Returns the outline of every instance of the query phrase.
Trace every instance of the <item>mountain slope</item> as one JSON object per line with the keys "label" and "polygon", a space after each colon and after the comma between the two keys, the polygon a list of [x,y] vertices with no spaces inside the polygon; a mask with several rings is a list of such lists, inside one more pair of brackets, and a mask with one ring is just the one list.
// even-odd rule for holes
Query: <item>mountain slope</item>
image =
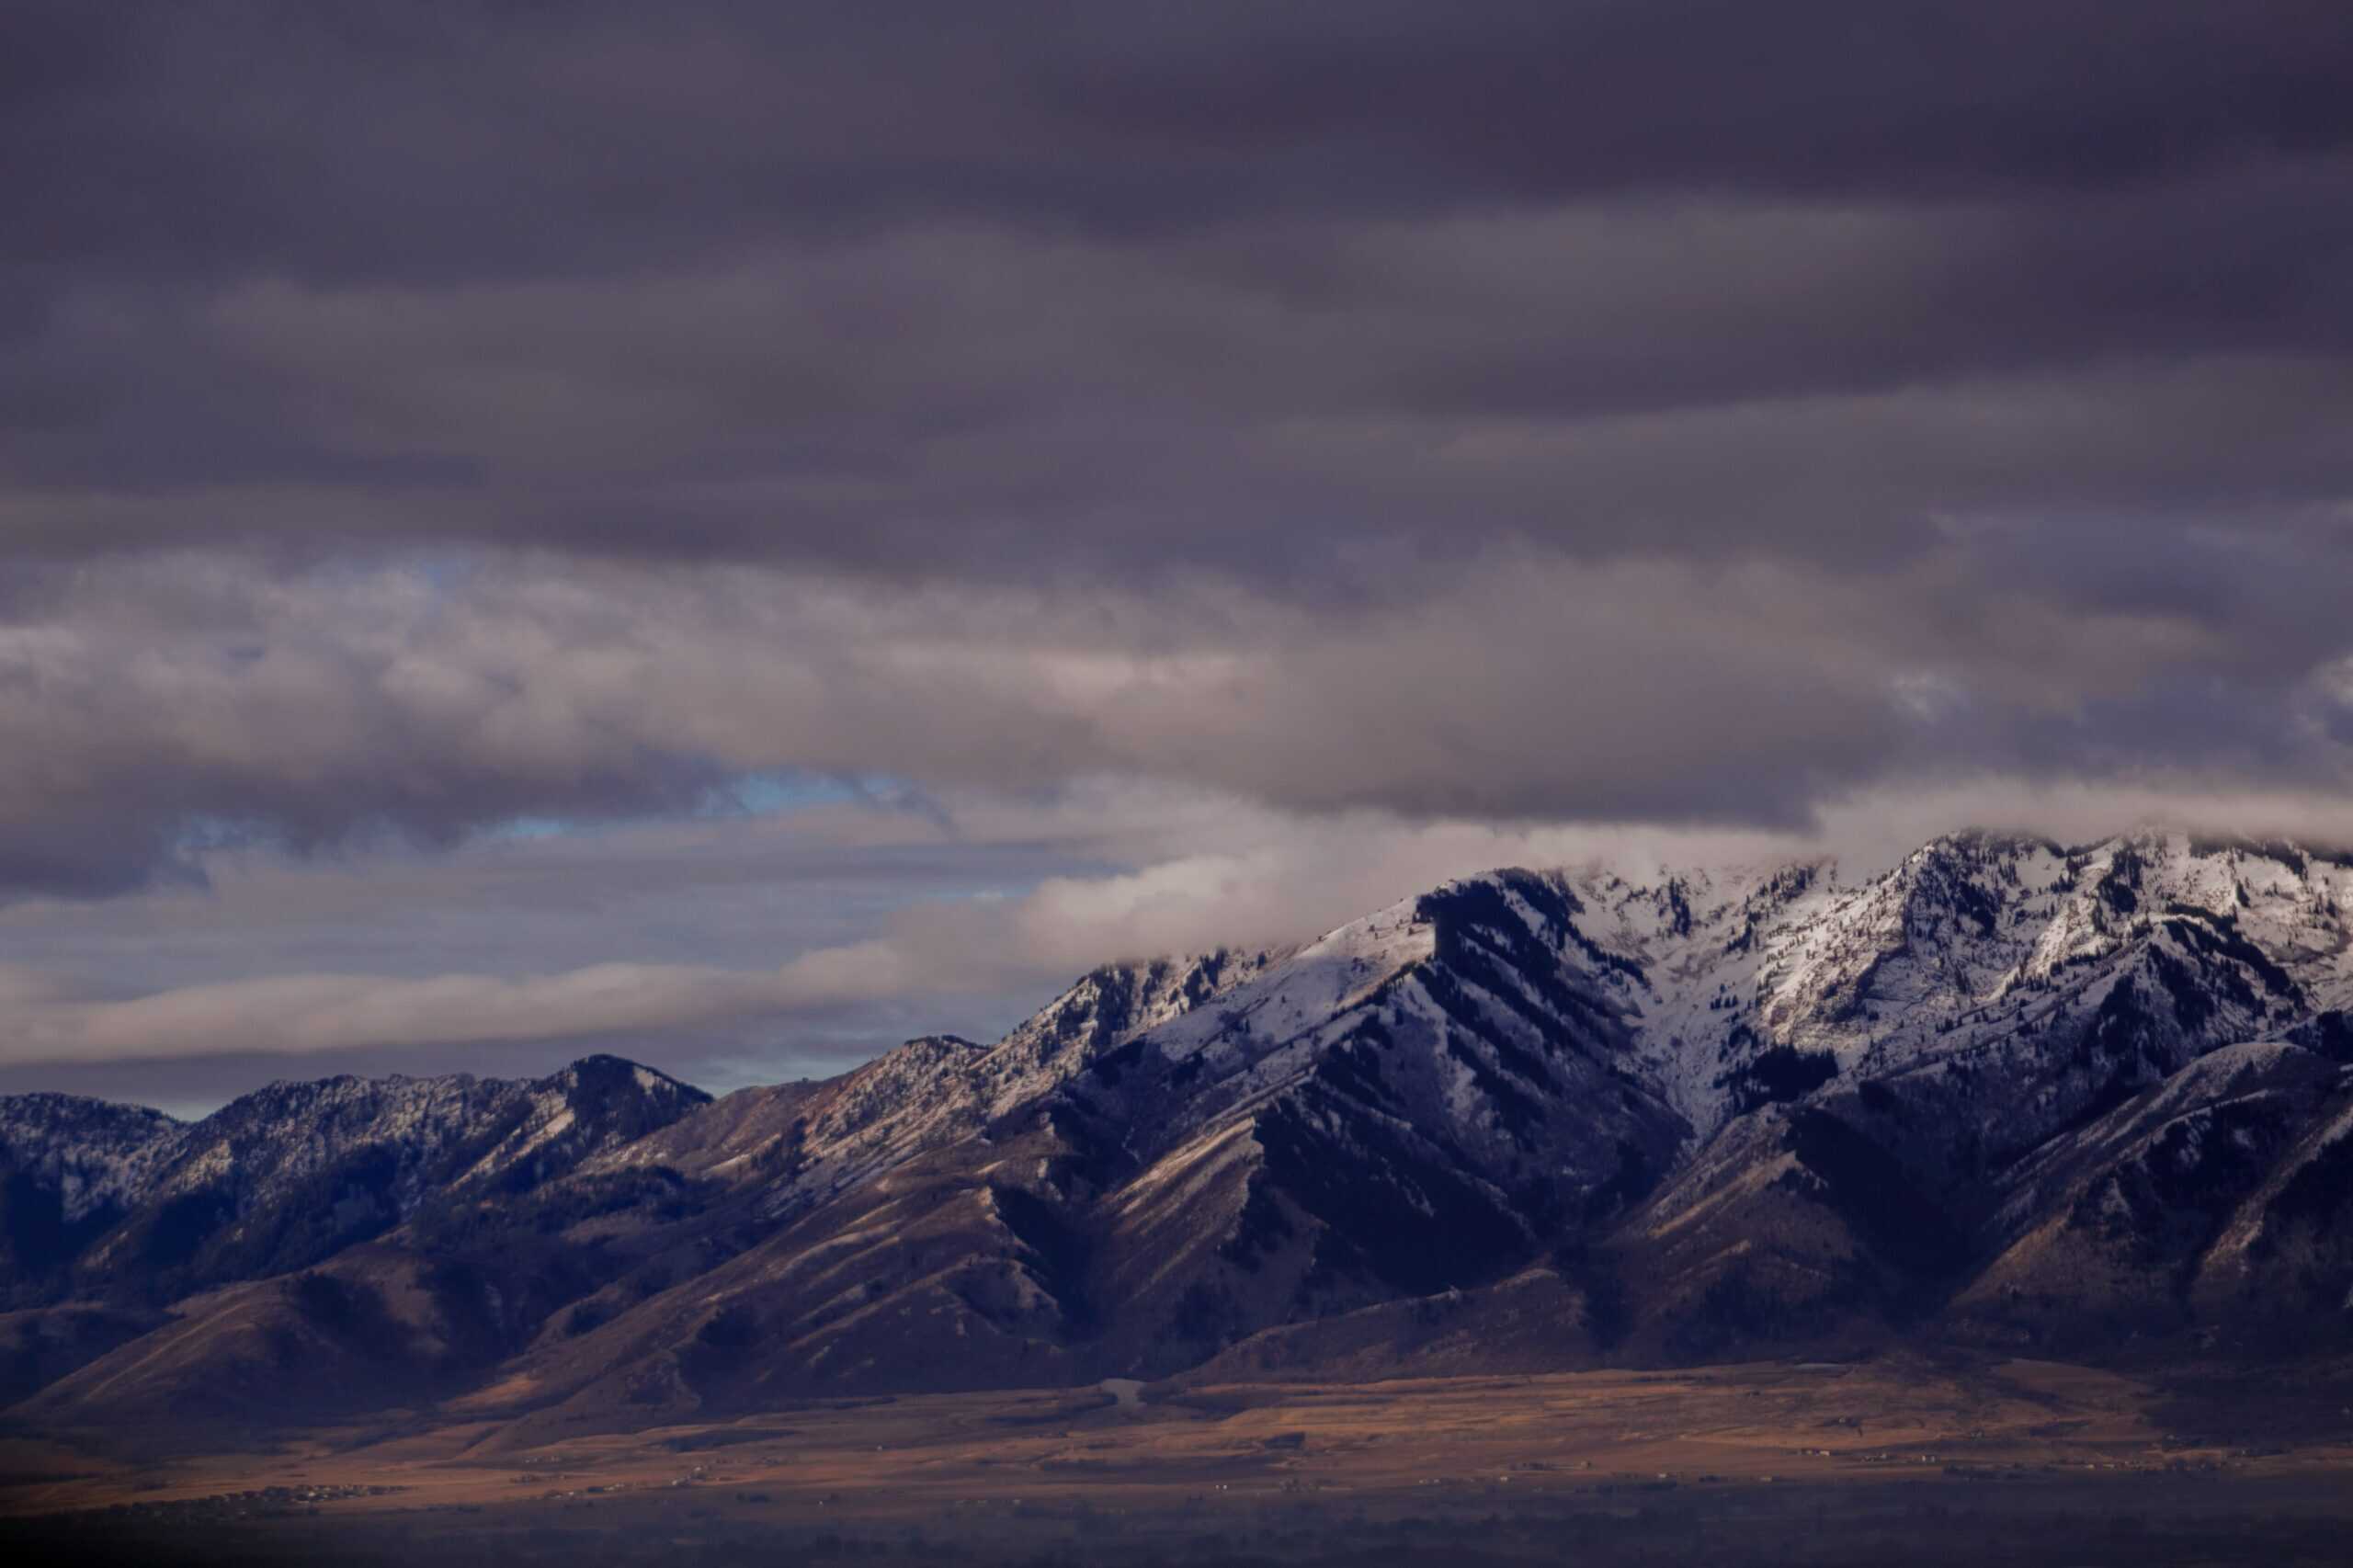
{"label": "mountain slope", "polygon": [[563,1173],[590,1155],[634,1141],[708,1100],[700,1092],[616,1057],[592,1057],[529,1084],[454,1076],[370,1081],[349,1077],[272,1085],[183,1130],[138,1187],[129,1213],[74,1265],[77,1290],[164,1301],[214,1285],[282,1273],[323,1260],[408,1219],[431,1197],[468,1189],[512,1193]]}
{"label": "mountain slope", "polygon": [[[418,1256],[397,1280],[358,1262],[331,1276],[300,1275],[428,1210],[471,1201],[502,1207],[600,1152],[638,1140],[709,1100],[700,1092],[616,1057],[591,1057],[535,1083],[449,1078],[274,1084],[192,1125],[144,1111],[51,1095],[0,1098],[0,1201],[6,1202],[0,1300],[21,1310],[0,1315],[0,1371],[12,1396],[56,1384],[48,1400],[71,1403],[79,1388],[96,1415],[241,1408],[267,1408],[301,1387],[313,1408],[327,1390],[351,1403],[413,1392],[515,1347],[481,1323],[480,1295],[452,1257]],[[510,1301],[526,1303],[576,1270],[547,1268],[508,1286]],[[381,1375],[325,1375],[318,1350],[343,1345],[342,1360]],[[71,1375],[119,1351],[90,1383]],[[385,1328],[404,1312],[411,1322],[396,1335]]]}
{"label": "mountain slope", "polygon": [[2353,1078],[2336,1063],[2287,1043],[2257,1042],[2216,1050],[2097,1119],[2040,1148],[2010,1175],[2007,1199],[1992,1229],[2006,1244],[1955,1302],[1955,1316],[1992,1335],[2074,1347],[2127,1335],[2176,1334],[2224,1314],[2199,1312],[2196,1291],[2230,1289],[2212,1277],[2254,1247],[2267,1209],[2319,1153],[2294,1148],[2313,1129],[2336,1126],[2353,1105]]}
{"label": "mountain slope", "polygon": [[53,1290],[77,1257],[116,1223],[149,1187],[186,1135],[184,1126],[159,1112],[67,1095],[32,1094],[0,1097],[0,1305],[38,1299]]}

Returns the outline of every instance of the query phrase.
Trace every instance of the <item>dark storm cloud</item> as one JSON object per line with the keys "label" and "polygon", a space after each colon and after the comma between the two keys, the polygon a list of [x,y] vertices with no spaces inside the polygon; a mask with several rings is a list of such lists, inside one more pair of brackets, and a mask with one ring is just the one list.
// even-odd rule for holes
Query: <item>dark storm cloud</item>
{"label": "dark storm cloud", "polygon": [[1270,211],[1416,213],[1469,203],[1731,188],[1843,199],[2085,187],[2171,174],[2221,159],[2326,152],[2353,140],[2343,85],[2353,60],[2353,23],[2325,0],[2215,6],[2193,0],[1976,6],[1833,0],[1752,8],[1702,3],[1152,5],[463,5],[140,4],[98,7],[38,1],[11,7],[10,131],[38,176],[22,193],[47,221],[28,254],[125,272],[216,267],[346,276],[470,276],[694,256],[741,235],[919,215],[999,216],[1136,232]]}
{"label": "dark storm cloud", "polygon": [[[273,281],[134,301],[75,292],[0,373],[14,403],[79,413],[19,427],[10,444],[10,536],[29,548],[233,539],[484,539],[640,553],[745,551],[916,575],[961,571],[1025,578],[1042,565],[1199,562],[1203,549],[1252,547],[1254,574],[1300,575],[1339,546],[1524,538],[1590,551],[1763,550],[1820,558],[1916,547],[1937,516],[2121,512],[2281,523],[2347,492],[2353,455],[2338,436],[2353,405],[2344,337],[2353,235],[2335,232],[2263,301],[2211,306],[2198,264],[2170,259],[2110,280],[2075,256],[2072,317],[2010,248],[2062,240],[1998,213],[1846,214],[1718,209],[1682,213],[1573,213],[1224,240],[1148,250],[965,230],[779,252],[694,277],[314,290]],[[2177,256],[2174,238],[2119,219],[2118,253]],[[1318,266],[1313,291],[1279,276]],[[46,390],[80,378],[79,403]]]}
{"label": "dark storm cloud", "polygon": [[0,887],[103,894],[198,864],[190,844],[253,836],[310,849],[384,830],[444,846],[518,814],[601,818],[687,811],[747,771],[885,772],[944,789],[1048,793],[1097,775],[1171,780],[1299,811],[1805,825],[1842,796],[1942,778],[2337,791],[2347,785],[2347,555],[2353,480],[2353,12],[2340,4],[1248,5],[59,5],[43,0],[0,18]]}
{"label": "dark storm cloud", "polygon": [[[1932,514],[2000,507],[2292,507],[2344,494],[2348,459],[2285,429],[2232,430],[2254,396],[2342,422],[2353,283],[2353,15],[2334,5],[939,6],[12,6],[4,135],[10,149],[5,537],[44,552],[157,541],[474,537],[628,551],[711,551],[1027,575],[1044,559],[1167,562],[1280,529],[1270,565],[1300,567],[1325,540],[1411,544],[1436,528],[1600,548],[1756,546],[1831,554],[1915,545]],[[2048,451],[1935,393],[2006,397],[2098,397],[2121,428],[2087,450]],[[2199,374],[2148,409],[2097,370]]]}

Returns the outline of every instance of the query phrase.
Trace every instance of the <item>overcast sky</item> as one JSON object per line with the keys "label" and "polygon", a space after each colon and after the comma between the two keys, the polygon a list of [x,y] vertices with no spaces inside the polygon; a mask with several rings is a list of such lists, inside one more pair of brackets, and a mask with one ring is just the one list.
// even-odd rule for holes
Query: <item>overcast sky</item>
{"label": "overcast sky", "polygon": [[1426,4],[210,4],[12,0],[0,29],[0,1090],[62,1086],[199,1110],[271,1077],[350,1070],[534,1072],[613,1048],[714,1086],[837,1070],[914,1031],[998,1032],[1092,962],[1163,949],[1303,936],[1449,875],[1507,860],[1836,852],[1859,867],[1972,820],[2085,836],[2153,816],[2353,842],[2353,17],[2344,0]]}

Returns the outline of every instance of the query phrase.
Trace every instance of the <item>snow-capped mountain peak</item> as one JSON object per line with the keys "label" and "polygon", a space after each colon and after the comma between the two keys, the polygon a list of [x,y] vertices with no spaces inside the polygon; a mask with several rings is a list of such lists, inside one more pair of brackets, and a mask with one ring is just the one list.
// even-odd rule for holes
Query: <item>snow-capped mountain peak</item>
{"label": "snow-capped mountain peak", "polygon": [[[1847,878],[1835,863],[1498,870],[1452,881],[1290,948],[1101,966],[993,1045],[941,1034],[908,1041],[841,1077],[706,1096],[634,1062],[596,1056],[530,1084],[455,1077],[271,1085],[196,1124],[49,1096],[0,1100],[0,1158],[29,1250],[9,1275],[20,1305],[80,1294],[152,1303],[320,1271],[436,1306],[426,1340],[475,1335],[508,1387],[630,1412],[727,1406],[780,1391],[1166,1373],[1222,1354],[1302,1356],[1398,1311],[1445,1317],[1508,1279],[1548,1302],[1540,1334],[1514,1293],[1490,1326],[1541,1340],[1545,1354],[1688,1359],[1923,1320],[1995,1340],[2247,1323],[2317,1334],[2352,1291],[2353,856],[2145,831],[2079,846],[1968,831],[1935,838],[1876,876]],[[108,1360],[48,1398],[122,1402],[176,1362]],[[300,1293],[277,1300],[278,1334],[313,1334]]]}

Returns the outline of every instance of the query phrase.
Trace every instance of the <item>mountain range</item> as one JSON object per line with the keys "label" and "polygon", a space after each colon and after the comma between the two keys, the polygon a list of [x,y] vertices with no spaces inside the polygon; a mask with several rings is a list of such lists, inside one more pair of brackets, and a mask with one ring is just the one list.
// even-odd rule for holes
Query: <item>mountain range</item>
{"label": "mountain range", "polygon": [[767,1408],[794,1399],[1204,1374],[1281,1379],[1719,1361],[1935,1339],[2098,1359],[2192,1348],[2267,1356],[2344,1349],[2353,1295],[2353,854],[2149,832],[2079,846],[1975,832],[1937,838],[1883,874],[1847,882],[1830,862],[1661,871],[1503,870],[1448,883],[1298,946],[1100,968],[995,1044],[926,1036],[838,1077],[708,1096],[652,1069],[598,1055],[532,1083],[454,1076],[275,1084],[196,1122],[67,1096],[0,1099],[0,1421],[52,1431],[346,1419],[402,1409],[483,1423],[493,1447]]}

